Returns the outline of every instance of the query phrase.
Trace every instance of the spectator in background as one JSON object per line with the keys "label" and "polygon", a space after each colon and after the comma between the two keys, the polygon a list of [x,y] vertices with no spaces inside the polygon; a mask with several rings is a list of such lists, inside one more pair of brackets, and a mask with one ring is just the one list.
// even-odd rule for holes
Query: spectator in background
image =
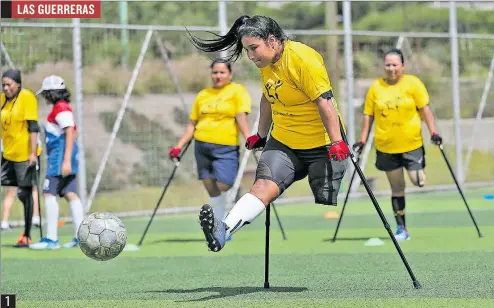
{"label": "spectator in background", "polygon": [[429,95],[427,89],[419,78],[413,75],[404,74],[404,57],[400,49],[392,49],[384,55],[384,65],[385,77],[377,79],[370,87],[365,100],[363,126],[360,141],[353,145],[354,150],[360,154],[367,140],[372,123],[375,122],[375,134],[374,141],[376,149],[376,169],[385,172],[391,187],[392,193],[391,202],[397,224],[397,230],[394,237],[400,241],[410,239],[405,219],[405,181],[403,168],[407,170],[408,176],[414,185],[421,187],[425,185],[425,151],[423,146],[422,129],[422,119],[426,124],[430,134],[432,143],[439,145],[443,142],[437,131],[433,114],[429,106]]}
{"label": "spectator in background", "polygon": [[193,105],[189,121],[184,134],[177,144],[169,152],[170,159],[179,157],[182,148],[193,138],[195,139],[195,156],[197,163],[198,175],[209,195],[209,204],[215,208],[215,213],[219,219],[224,219],[226,208],[226,196],[225,192],[229,190],[235,181],[239,165],[239,131],[246,140],[250,133],[247,118],[247,114],[251,112],[251,99],[244,85],[232,82],[232,67],[230,63],[220,59],[215,59],[211,65],[211,76],[213,83],[213,87],[205,89],[199,92]]}
{"label": "spectator in background", "polygon": [[10,69],[2,74],[2,86],[3,92],[0,96],[1,112],[1,137],[4,149],[1,162],[1,186],[18,187],[17,194],[24,206],[24,213],[25,225],[24,230],[14,247],[27,247],[31,242],[31,236],[30,236],[33,213],[33,187],[37,185],[36,181],[37,177],[36,172],[39,172],[38,156],[40,155],[41,148],[38,144],[38,135],[39,131],[38,120],[38,105],[36,97],[30,90],[22,88],[21,77],[21,72],[18,70]]}

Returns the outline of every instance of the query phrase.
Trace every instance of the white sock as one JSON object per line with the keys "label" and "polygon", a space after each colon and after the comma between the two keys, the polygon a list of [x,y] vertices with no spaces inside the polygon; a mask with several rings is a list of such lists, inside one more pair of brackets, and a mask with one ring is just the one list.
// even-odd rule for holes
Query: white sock
{"label": "white sock", "polygon": [[209,197],[208,204],[212,206],[214,211],[215,216],[222,221],[225,217],[226,207],[226,195],[223,193],[218,196],[214,197]]}
{"label": "white sock", "polygon": [[250,223],[265,210],[265,206],[262,201],[251,193],[246,193],[239,199],[230,212],[224,221],[228,228],[228,233],[231,234],[235,232],[246,224]]}
{"label": "white sock", "polygon": [[76,239],[79,227],[82,222],[84,216],[82,203],[79,198],[69,201],[73,223],[75,234]]}
{"label": "white sock", "polygon": [[54,241],[58,241],[58,226],[59,210],[59,206],[57,200],[55,196],[45,197],[46,217],[47,233],[46,237]]}

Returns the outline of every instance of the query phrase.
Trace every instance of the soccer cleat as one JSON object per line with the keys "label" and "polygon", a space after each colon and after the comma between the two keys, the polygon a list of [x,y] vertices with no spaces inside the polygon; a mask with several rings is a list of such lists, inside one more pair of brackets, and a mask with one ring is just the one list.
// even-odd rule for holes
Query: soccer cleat
{"label": "soccer cleat", "polygon": [[398,241],[410,240],[410,237],[408,232],[407,229],[400,225],[401,226],[398,226],[397,230],[394,236],[396,237],[394,238]]}
{"label": "soccer cleat", "polygon": [[200,224],[206,239],[209,250],[216,252],[220,251],[224,247],[226,240],[226,225],[223,221],[216,219],[213,209],[209,204],[204,204],[201,208],[199,215]]}
{"label": "soccer cleat", "polygon": [[63,247],[66,248],[71,248],[78,247],[79,243],[77,238],[74,237],[70,242],[63,244]]}
{"label": "soccer cleat", "polygon": [[28,248],[31,243],[32,243],[31,239],[23,235],[25,234],[23,233],[22,232],[16,244],[13,245],[14,248]]}
{"label": "soccer cleat", "polygon": [[45,237],[40,240],[40,242],[33,244],[29,245],[29,248],[35,250],[50,250],[59,249],[60,247],[59,241],[54,241],[50,239]]}

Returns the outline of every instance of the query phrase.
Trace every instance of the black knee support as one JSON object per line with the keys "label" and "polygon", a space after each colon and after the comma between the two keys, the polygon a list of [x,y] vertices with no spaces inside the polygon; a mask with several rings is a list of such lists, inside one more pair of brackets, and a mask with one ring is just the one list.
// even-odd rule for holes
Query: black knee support
{"label": "black knee support", "polygon": [[25,231],[24,234],[25,236],[30,237],[30,233],[33,213],[33,204],[34,204],[32,195],[33,187],[18,187],[17,194],[18,197],[23,204],[24,206]]}
{"label": "black knee support", "polygon": [[20,201],[24,204],[31,199],[32,201],[32,187],[18,187],[17,191],[17,195]]}
{"label": "black knee support", "polygon": [[309,183],[315,199],[316,204],[332,205],[337,206],[337,199],[342,180],[346,170],[346,161],[339,161],[321,160],[311,164],[308,171],[309,177]]}

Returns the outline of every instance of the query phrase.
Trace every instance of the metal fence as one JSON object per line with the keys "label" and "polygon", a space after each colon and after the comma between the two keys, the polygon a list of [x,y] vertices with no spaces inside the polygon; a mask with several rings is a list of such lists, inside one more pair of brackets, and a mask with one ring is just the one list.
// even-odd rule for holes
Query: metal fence
{"label": "metal fence", "polygon": [[[150,210],[153,205],[143,195],[155,193],[165,181],[173,166],[166,158],[166,152],[182,134],[189,109],[197,92],[209,84],[209,58],[194,51],[186,37],[187,31],[208,35],[204,31],[225,33],[237,15],[227,14],[227,6],[232,6],[241,13],[241,1],[218,1],[218,26],[182,26],[85,23],[75,19],[70,23],[23,22],[1,21],[0,68],[14,66],[23,69],[25,86],[36,91],[44,75],[59,74],[64,77],[72,90],[83,158],[79,180],[80,195],[88,207],[99,197],[98,209],[114,209],[119,207],[111,204],[112,196],[119,194],[135,205],[135,210]],[[482,164],[491,162],[494,144],[488,133],[494,128],[491,85],[494,66],[494,35],[464,32],[469,27],[458,27],[456,2],[431,1],[424,13],[446,7],[449,23],[449,31],[410,32],[403,28],[390,26],[389,31],[371,31],[374,25],[370,21],[367,29],[355,29],[351,17],[361,13],[352,10],[352,1],[342,1],[341,5],[319,2],[314,4],[341,20],[341,26],[328,20],[322,29],[284,29],[290,37],[314,47],[323,54],[347,125],[350,144],[358,138],[364,97],[371,82],[380,76],[382,69],[381,55],[385,50],[397,46],[405,52],[407,72],[419,75],[430,91],[432,108],[437,114],[438,125],[445,140],[447,152],[455,163],[457,176],[462,183],[486,183],[492,179],[492,168]],[[193,155],[188,152],[172,194],[167,202],[171,206],[199,200],[205,196],[197,187]],[[254,124],[260,90],[255,67],[244,58],[235,65],[235,81],[246,83],[254,103],[254,111],[249,123]],[[366,149],[362,167],[379,190],[387,187],[384,176],[373,168],[373,154],[371,141]],[[311,195],[305,181],[283,197],[287,202]],[[428,175],[432,187],[453,184],[444,165],[444,173]],[[252,177],[253,159],[242,176],[247,186]],[[49,108],[40,104],[40,118],[45,118]],[[478,2],[467,2],[478,10]],[[443,163],[432,158],[431,165]],[[429,153],[436,151],[433,147],[426,147]],[[191,198],[191,189],[198,196]],[[276,7],[277,2],[272,2],[269,7]],[[334,12],[340,6],[341,15]]]}

